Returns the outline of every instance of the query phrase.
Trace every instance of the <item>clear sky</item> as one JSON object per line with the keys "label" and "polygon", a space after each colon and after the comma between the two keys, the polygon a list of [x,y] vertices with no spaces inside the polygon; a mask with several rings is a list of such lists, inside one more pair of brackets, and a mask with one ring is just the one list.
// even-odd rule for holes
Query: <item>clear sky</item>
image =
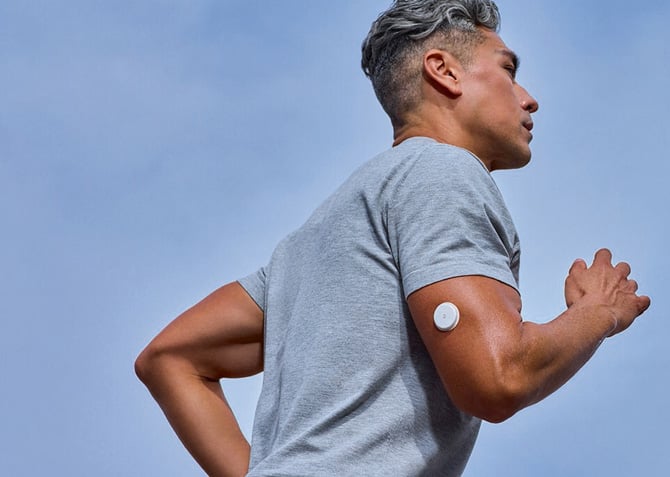
{"label": "clear sky", "polygon": [[[202,476],[173,434],[152,399],[133,374],[136,353],[171,319],[219,285],[251,272],[267,261],[276,242],[297,226],[358,165],[391,144],[391,129],[359,67],[359,48],[373,18],[390,3],[385,0],[264,0],[0,1],[0,219],[0,358],[0,474],[8,476]],[[666,281],[670,261],[667,255],[670,37],[667,26],[670,5],[667,1],[499,0],[503,18],[502,38],[523,58],[519,79],[539,100],[532,163],[525,169],[494,174],[515,219],[523,244],[521,281],[525,319],[545,322],[563,310],[562,283],[572,260],[611,246],[617,260],[629,260],[643,291],[653,297],[652,309],[627,332],[605,342],[594,358],[570,383],[543,402],[498,425],[485,424],[465,476],[665,476],[669,467],[670,386]],[[261,380],[257,378],[223,383],[248,436]]]}

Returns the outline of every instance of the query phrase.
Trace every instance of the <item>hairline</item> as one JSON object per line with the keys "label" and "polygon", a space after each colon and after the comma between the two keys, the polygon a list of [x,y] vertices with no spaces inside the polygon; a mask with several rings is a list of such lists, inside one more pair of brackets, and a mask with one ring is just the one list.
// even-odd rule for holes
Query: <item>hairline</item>
{"label": "hairline", "polygon": [[[410,23],[415,20],[411,17],[411,8],[418,7],[423,0],[394,0],[392,7],[377,18],[363,43],[363,51],[362,66],[365,73],[372,81],[375,92],[382,106],[394,124],[403,122],[403,117],[421,103],[421,91],[417,82],[423,76],[420,70],[427,51],[437,49],[450,53],[466,68],[472,64],[475,59],[477,48],[486,41],[486,32],[498,33],[500,26],[500,15],[493,0],[434,0],[436,4],[444,2],[449,8],[442,23],[423,24],[427,28],[412,31],[400,17],[398,29],[380,30],[380,26],[394,26],[393,14],[407,8]],[[448,13],[453,8],[458,11],[453,19]],[[391,32],[387,39],[385,31]],[[426,0],[426,4],[432,4],[432,1]],[[406,28],[406,36],[401,32]]]}

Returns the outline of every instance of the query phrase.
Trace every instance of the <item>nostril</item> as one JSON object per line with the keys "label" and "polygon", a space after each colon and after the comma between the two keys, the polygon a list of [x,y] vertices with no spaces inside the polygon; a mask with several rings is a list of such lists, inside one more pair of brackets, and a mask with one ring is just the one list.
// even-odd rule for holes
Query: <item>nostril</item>
{"label": "nostril", "polygon": [[528,99],[521,102],[521,106],[523,110],[533,113],[537,111],[539,109],[539,105],[537,101],[532,98]]}

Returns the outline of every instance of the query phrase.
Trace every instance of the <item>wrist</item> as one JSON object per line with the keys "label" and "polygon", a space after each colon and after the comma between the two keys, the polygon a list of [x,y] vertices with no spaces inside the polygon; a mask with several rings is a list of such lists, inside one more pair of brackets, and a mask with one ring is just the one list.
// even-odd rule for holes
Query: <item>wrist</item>
{"label": "wrist", "polygon": [[597,329],[598,333],[604,338],[610,337],[615,334],[618,326],[618,320],[616,315],[613,310],[609,306],[599,303],[592,303],[582,300],[571,305],[567,310],[572,313],[583,317],[585,321],[593,327]]}

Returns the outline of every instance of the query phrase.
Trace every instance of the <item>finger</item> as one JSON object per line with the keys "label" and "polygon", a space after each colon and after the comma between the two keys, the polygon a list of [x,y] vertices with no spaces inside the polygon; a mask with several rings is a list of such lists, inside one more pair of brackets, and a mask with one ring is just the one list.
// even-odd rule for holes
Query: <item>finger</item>
{"label": "finger", "polygon": [[615,268],[618,272],[622,274],[623,277],[628,277],[631,272],[631,269],[628,263],[624,262],[619,262],[615,267]]}
{"label": "finger", "polygon": [[593,264],[599,263],[604,264],[611,265],[612,255],[611,251],[607,248],[603,248],[599,250],[595,253]]}
{"label": "finger", "polygon": [[638,288],[638,283],[634,280],[628,280],[627,285],[627,290],[633,293],[637,292]]}
{"label": "finger", "polygon": [[639,314],[641,314],[645,312],[649,307],[651,303],[651,301],[650,297],[646,296],[642,296],[638,297],[638,306]]}
{"label": "finger", "polygon": [[586,263],[583,259],[579,258],[574,261],[569,271],[569,275],[579,270],[584,270],[588,267]]}

